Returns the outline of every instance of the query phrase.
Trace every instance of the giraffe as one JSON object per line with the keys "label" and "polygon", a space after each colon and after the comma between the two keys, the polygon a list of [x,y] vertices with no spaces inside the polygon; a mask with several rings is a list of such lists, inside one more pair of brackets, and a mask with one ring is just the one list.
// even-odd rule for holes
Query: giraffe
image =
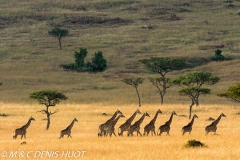
{"label": "giraffe", "polygon": [[128,131],[130,127],[132,122],[136,116],[137,114],[141,114],[141,111],[140,113],[139,109],[137,109],[130,118],[126,120],[126,122],[119,127],[118,132],[119,130],[118,134],[119,136],[123,136],[123,132],[125,131]]}
{"label": "giraffe", "polygon": [[136,131],[137,133],[137,137],[139,133],[141,137],[142,135],[140,132],[140,126],[143,121],[145,117],[146,116],[150,117],[148,113],[146,113],[148,112],[144,113],[142,117],[132,125],[130,127],[128,131],[128,136],[131,136],[129,135],[133,136],[133,132]]}
{"label": "giraffe", "polygon": [[77,122],[79,121],[75,118],[74,118],[70,125],[65,129],[60,132],[60,136],[59,139],[64,137],[64,135],[69,135],[67,136],[72,138],[71,134],[71,130],[75,122]]}
{"label": "giraffe", "polygon": [[27,123],[28,124],[26,124],[20,128],[16,129],[14,132],[15,136],[14,134],[13,139],[16,139],[18,135],[21,135],[21,140],[23,137],[23,135],[26,140],[26,134],[27,130],[26,132],[27,129],[30,125],[32,120],[36,121],[35,120],[33,117],[30,117]]}
{"label": "giraffe", "polygon": [[183,136],[186,132],[190,132],[188,133],[191,134],[192,128],[193,122],[194,124],[194,119],[199,117],[195,114],[194,115],[190,123],[182,128],[182,134]]}
{"label": "giraffe", "polygon": [[118,114],[122,114],[122,112],[121,111],[117,109],[117,110],[111,118],[104,123],[99,126],[98,133],[98,137],[103,135],[103,132],[105,136],[107,134],[105,133],[109,128],[112,121],[116,118]]}
{"label": "giraffe", "polygon": [[150,131],[151,131],[151,132],[153,136],[153,132],[155,136],[156,135],[155,130],[155,124],[158,114],[162,114],[161,110],[159,109],[156,113],[154,117],[149,123],[150,124],[147,124],[144,128],[144,134],[142,135],[148,135]]}
{"label": "giraffe", "polygon": [[[108,132],[111,138],[112,134],[114,134],[116,136],[115,132],[115,128],[114,128],[119,119],[122,117],[124,118],[125,116],[121,114],[121,116],[120,114],[117,118],[112,121],[110,131],[108,131]],[[107,136],[106,134],[105,136]]]}
{"label": "giraffe", "polygon": [[177,115],[174,110],[171,115],[169,120],[163,125],[162,124],[159,128],[159,134],[157,135],[160,135],[160,137],[163,132],[167,132],[166,136],[167,135],[171,136],[169,134],[171,122],[172,122],[173,115]]}
{"label": "giraffe", "polygon": [[217,126],[217,125],[221,119],[221,117],[226,117],[222,112],[219,117],[209,125],[208,126],[207,125],[205,129],[206,135],[210,132],[214,132],[214,134],[216,134]]}

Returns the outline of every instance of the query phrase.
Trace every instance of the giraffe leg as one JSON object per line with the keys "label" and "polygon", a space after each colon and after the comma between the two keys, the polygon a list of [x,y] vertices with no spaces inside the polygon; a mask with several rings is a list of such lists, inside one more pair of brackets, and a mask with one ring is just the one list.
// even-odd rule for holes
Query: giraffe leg
{"label": "giraffe leg", "polygon": [[157,135],[161,136],[162,132],[163,131],[159,130],[159,134]]}
{"label": "giraffe leg", "polygon": [[166,135],[170,136],[169,132],[168,130]]}
{"label": "giraffe leg", "polygon": [[155,130],[153,130],[154,135],[156,136]]}
{"label": "giraffe leg", "polygon": [[16,139],[18,135],[19,134],[15,134],[13,137],[13,139]]}
{"label": "giraffe leg", "polygon": [[116,136],[115,131],[111,132]]}
{"label": "giraffe leg", "polygon": [[142,135],[138,129],[137,133],[140,134],[141,137]]}

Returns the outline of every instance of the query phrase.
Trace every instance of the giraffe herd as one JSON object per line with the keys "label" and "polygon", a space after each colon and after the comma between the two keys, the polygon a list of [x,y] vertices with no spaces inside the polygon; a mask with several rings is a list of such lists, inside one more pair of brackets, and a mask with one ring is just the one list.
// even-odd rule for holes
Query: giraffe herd
{"label": "giraffe herd", "polygon": [[[21,135],[21,140],[24,137],[26,139],[27,128],[30,126],[31,122],[31,121],[35,121],[36,120],[32,117],[30,117],[27,123],[28,124],[23,125],[22,127],[15,130],[14,133],[13,139],[17,139],[17,136],[20,135]],[[69,135],[67,136],[72,138],[71,135],[71,130],[74,124],[74,122],[78,122],[79,121],[75,118],[74,118],[71,124],[65,129],[60,132],[60,135],[59,139],[64,137],[64,135]]]}
{"label": "giraffe herd", "polygon": [[[133,121],[137,114],[142,114],[138,108],[133,114],[133,115],[128,118],[125,123],[122,124],[118,129],[118,136],[122,136],[125,131],[127,132],[127,136],[133,136],[133,133],[136,132],[138,137],[138,135],[142,136],[141,132],[140,131],[140,127],[145,118],[146,117],[150,117],[149,113],[145,112],[141,117],[141,118],[134,123],[132,124]],[[111,118],[109,119],[104,123],[99,126],[98,131],[98,136],[100,137],[105,136],[105,137],[109,135],[111,137],[113,133],[116,137],[117,136],[115,132],[115,126],[119,120],[121,118],[125,118],[121,111],[117,109]],[[158,109],[153,119],[144,127],[144,131],[143,135],[147,137],[151,131],[152,136],[156,135],[155,128],[155,123],[159,114],[163,114],[162,113],[160,109]],[[14,132],[13,139],[17,139],[17,136],[20,135],[22,140],[23,137],[26,138],[27,128],[30,126],[31,122],[36,120],[32,117],[30,117],[27,123],[20,128],[17,128]],[[170,128],[173,118],[174,115],[177,115],[175,111],[172,111],[169,120],[159,127],[157,135],[161,136],[162,132],[166,132],[166,135],[170,136],[169,131],[170,133]],[[222,117],[226,117],[223,112],[222,114],[221,112],[220,116],[209,125],[205,127],[205,131],[206,135],[210,132],[214,132],[214,134],[216,134],[217,126]],[[75,122],[79,122],[78,121],[75,117],[70,125],[65,129],[60,132],[60,136],[59,139],[63,138],[65,134],[66,135],[72,138],[71,134],[71,130]],[[182,129],[182,135],[184,135],[188,131],[190,135],[191,134],[192,128],[194,121],[194,119],[199,117],[195,113],[191,121],[185,126]]]}
{"label": "giraffe herd", "polygon": [[[133,133],[136,132],[138,137],[138,135],[142,136],[141,132],[140,131],[140,126],[147,115],[147,117],[151,117],[150,116],[147,112],[143,113],[143,114],[139,120],[138,120],[133,124],[131,124],[137,114],[141,114],[141,113],[138,108],[131,117],[127,119],[126,122],[119,126],[118,133],[119,136],[123,136],[123,132],[127,131],[127,136],[133,136]],[[115,128],[114,128],[116,124],[120,117],[125,117],[122,113],[121,111],[117,110],[111,118],[104,123],[99,126],[99,129],[98,136],[107,136],[108,133],[111,136],[113,132],[116,137],[116,135],[114,132]],[[159,109],[156,113],[153,119],[144,127],[144,131],[143,135],[146,136],[151,132],[152,136],[154,135],[152,134],[156,135],[155,128],[155,123],[159,114],[162,114],[161,110]],[[175,111],[173,111],[170,116],[169,120],[159,127],[157,135],[161,136],[161,134],[165,131],[167,136],[170,136],[169,131],[170,133],[170,128],[173,118],[174,115],[177,115]],[[219,117],[215,120],[209,125],[205,128],[206,135],[210,132],[214,132],[216,135],[217,125],[222,117],[226,117],[222,112]],[[185,126],[182,129],[182,134],[183,136],[186,132],[190,132],[188,133],[191,134],[192,128],[194,121],[194,119],[199,117],[195,113],[191,121]],[[120,115],[117,117],[118,113]]]}

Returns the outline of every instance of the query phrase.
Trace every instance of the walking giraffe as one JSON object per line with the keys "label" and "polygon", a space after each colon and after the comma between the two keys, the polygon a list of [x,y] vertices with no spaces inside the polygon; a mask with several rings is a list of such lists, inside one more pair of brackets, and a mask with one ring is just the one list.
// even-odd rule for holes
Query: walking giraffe
{"label": "walking giraffe", "polygon": [[160,137],[163,132],[167,132],[167,134],[165,134],[171,136],[169,135],[170,127],[173,117],[173,115],[177,115],[174,110],[171,115],[169,120],[163,125],[159,127],[159,134],[157,135],[160,135]]}
{"label": "walking giraffe", "polygon": [[137,132],[137,137],[139,133],[141,137],[142,135],[140,132],[140,126],[143,121],[145,117],[146,116],[150,117],[148,113],[146,113],[148,112],[144,113],[142,117],[132,125],[130,126],[128,132],[128,136],[131,136],[129,135],[133,136],[133,132],[137,131],[135,132]]}
{"label": "walking giraffe", "polygon": [[32,120],[36,121],[35,120],[33,117],[30,117],[27,123],[28,124],[26,124],[20,128],[16,129],[14,132],[15,136],[14,134],[13,139],[16,139],[18,135],[21,135],[21,140],[23,137],[23,135],[26,140],[26,134],[27,130],[26,132],[27,129],[30,125]]}
{"label": "walking giraffe", "polygon": [[193,122],[194,124],[194,119],[199,117],[195,114],[194,115],[190,123],[182,128],[182,134],[183,136],[186,132],[190,132],[188,133],[191,134],[192,128]]}
{"label": "walking giraffe", "polygon": [[214,134],[216,134],[217,126],[217,125],[221,119],[221,117],[226,117],[222,112],[219,117],[209,125],[208,126],[207,125],[205,129],[206,135],[210,132],[214,132]]}
{"label": "walking giraffe", "polygon": [[159,109],[156,113],[154,117],[149,123],[150,124],[147,124],[144,128],[144,134],[142,135],[148,135],[150,131],[151,131],[151,132],[153,136],[153,132],[155,136],[156,135],[155,130],[155,124],[158,114],[162,114],[161,110]]}
{"label": "walking giraffe", "polygon": [[[119,119],[122,117],[124,118],[125,116],[121,114],[122,115],[120,115],[115,119],[112,121],[110,131],[106,131],[108,132],[105,134],[109,133],[110,137],[111,137],[113,133],[116,137],[115,130],[115,128],[114,128]],[[108,135],[104,135],[106,136]]]}
{"label": "walking giraffe", "polygon": [[110,130],[111,125],[110,127],[112,121],[115,119],[118,114],[122,114],[122,112],[121,111],[117,109],[117,110],[111,118],[104,123],[99,126],[98,132],[98,136],[102,136],[104,132],[104,135],[106,135],[106,132],[109,128]]}
{"label": "walking giraffe", "polygon": [[74,118],[70,125],[65,129],[60,132],[60,136],[59,139],[64,137],[64,135],[69,135],[67,136],[72,138],[71,134],[71,130],[75,122],[77,122],[79,121],[75,118]]}
{"label": "walking giraffe", "polygon": [[124,131],[128,131],[130,127],[132,122],[136,116],[137,114],[141,114],[141,113],[138,108],[129,119],[127,119],[125,123],[120,126],[118,130],[118,134],[119,136],[123,136],[123,133]]}

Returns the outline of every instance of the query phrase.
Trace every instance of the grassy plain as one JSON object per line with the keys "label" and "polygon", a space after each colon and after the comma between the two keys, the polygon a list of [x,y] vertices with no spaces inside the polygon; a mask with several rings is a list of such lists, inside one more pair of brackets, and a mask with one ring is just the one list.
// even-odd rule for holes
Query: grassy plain
{"label": "grassy plain", "polygon": [[[69,104],[55,106],[61,111],[52,116],[50,130],[45,131],[46,121],[41,119],[46,118],[40,113],[35,112],[44,106],[36,105],[2,104],[0,109],[12,114],[8,117],[0,117],[1,122],[0,129],[1,138],[0,139],[1,143],[0,152],[7,151],[9,155],[12,151],[25,152],[24,158],[11,158],[7,157],[2,159],[29,159],[26,154],[29,153],[30,159],[113,159],[170,159],[174,160],[179,159],[214,159],[218,160],[235,159],[240,159],[239,122],[240,119],[238,106],[220,105],[202,105],[198,108],[194,108],[193,113],[197,114],[199,118],[195,119],[192,134],[181,136],[181,128],[190,121],[187,117],[188,109],[185,105],[147,105],[139,109],[143,113],[147,111],[151,117],[146,117],[141,126],[141,133],[143,133],[143,128],[153,117],[159,107],[164,114],[158,116],[156,123],[156,132],[160,125],[164,124],[168,120],[173,109],[178,115],[173,118],[170,133],[171,136],[159,136],[137,137],[135,133],[133,137],[127,137],[125,132],[124,137],[97,137],[98,126],[110,118],[117,108],[122,111],[127,119],[137,108],[127,105],[115,106],[117,105],[105,106],[98,104],[85,105],[81,104]],[[33,121],[27,132],[27,139],[21,140],[19,136],[16,140],[12,140],[12,132],[26,123],[31,114],[37,121]],[[213,133],[209,133],[209,135],[205,135],[204,128],[212,122],[205,120],[210,117],[217,118],[222,112],[228,117],[222,118],[218,125],[217,135],[213,135]],[[60,131],[66,128],[75,117],[80,121],[75,123],[72,129],[72,138],[68,138],[58,139]],[[184,145],[191,139],[198,140],[208,146],[205,148],[184,148]],[[63,153],[67,153],[68,150],[70,153],[74,152],[78,158],[61,156]],[[124,118],[120,119],[115,128],[117,133],[118,127],[125,122]],[[44,151],[53,152],[58,154],[50,154],[49,158]],[[86,151],[83,158],[81,153],[79,157],[78,151]],[[106,112],[108,116],[102,116],[102,112]],[[26,145],[20,145],[22,141],[26,141]],[[140,118],[139,114],[134,121]],[[39,157],[42,152],[42,158]]]}

